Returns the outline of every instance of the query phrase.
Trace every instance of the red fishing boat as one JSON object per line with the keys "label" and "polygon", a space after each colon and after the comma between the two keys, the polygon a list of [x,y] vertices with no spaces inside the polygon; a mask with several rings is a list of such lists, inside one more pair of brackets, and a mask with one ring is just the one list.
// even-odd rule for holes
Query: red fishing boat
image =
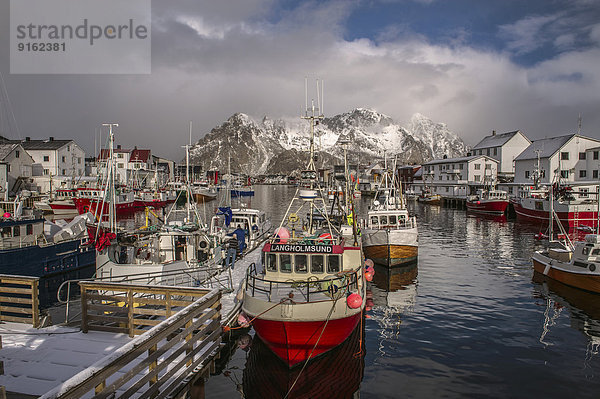
{"label": "red fishing boat", "polygon": [[[262,267],[252,267],[248,269],[244,285],[242,310],[252,323],[256,333],[274,353],[290,367],[305,363],[343,343],[357,326],[362,316],[366,286],[363,265],[363,257],[355,223],[356,218],[346,218],[352,225],[334,226],[329,218],[326,194],[318,184],[314,158],[314,127],[317,120],[322,119],[323,115],[316,116],[314,104],[311,113],[302,118],[310,120],[310,158],[307,169],[301,173],[302,178],[280,226],[267,241],[262,250]],[[351,196],[345,196],[350,206],[345,209],[352,209]]]}
{"label": "red fishing boat", "polygon": [[493,190],[479,189],[476,195],[467,197],[466,206],[468,211],[487,214],[498,215],[503,215],[509,205],[509,201],[507,192],[502,190]]}
{"label": "red fishing boat", "polygon": [[94,188],[87,188],[85,189],[80,189],[78,193],[78,197],[72,198],[79,214],[90,212],[99,217],[102,215],[108,215],[110,203],[114,201],[115,205],[116,214],[120,215],[134,212],[140,208],[136,205],[133,192],[124,192],[116,193],[111,200],[110,196],[105,196],[105,190]]}

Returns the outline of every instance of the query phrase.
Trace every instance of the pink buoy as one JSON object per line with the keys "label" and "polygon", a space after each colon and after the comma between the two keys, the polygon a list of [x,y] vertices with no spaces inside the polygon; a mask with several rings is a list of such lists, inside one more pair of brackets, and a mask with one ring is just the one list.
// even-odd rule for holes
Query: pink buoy
{"label": "pink buoy", "polygon": [[362,304],[362,298],[359,294],[355,293],[351,293],[347,298],[347,304],[351,309],[355,309],[359,308]]}
{"label": "pink buoy", "polygon": [[283,227],[282,227],[275,229],[275,234],[279,239],[279,243],[284,244],[288,242],[286,241],[290,238],[290,234],[287,228]]}
{"label": "pink buoy", "polygon": [[6,211],[3,215],[4,218],[9,218],[11,217],[11,213],[7,212]]}
{"label": "pink buoy", "polygon": [[366,259],[365,262],[365,266],[368,267],[372,267],[374,266],[374,262],[370,259]]}
{"label": "pink buoy", "polygon": [[375,271],[374,267],[370,266],[366,266],[365,271],[365,272],[369,272],[374,274],[375,272]]}
{"label": "pink buoy", "polygon": [[244,328],[246,328],[250,326],[250,321],[247,316],[243,313],[240,313],[238,316],[238,325]]}
{"label": "pink buoy", "polygon": [[366,281],[371,282],[373,279],[373,273],[367,272],[366,274],[365,272],[365,277]]}

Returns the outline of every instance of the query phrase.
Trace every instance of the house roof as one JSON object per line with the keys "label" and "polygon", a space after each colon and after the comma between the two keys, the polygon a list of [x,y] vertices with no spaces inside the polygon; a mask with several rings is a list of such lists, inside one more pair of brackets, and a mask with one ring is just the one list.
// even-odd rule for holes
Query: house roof
{"label": "house roof", "polygon": [[0,161],[2,161],[16,148],[18,144],[9,143],[9,144],[0,143]]}
{"label": "house roof", "polygon": [[473,147],[473,149],[480,149],[496,147],[502,146],[517,134],[520,133],[526,138],[519,130],[515,131],[498,134],[494,134],[484,137],[478,144]]}
{"label": "house roof", "polygon": [[150,158],[151,152],[150,150],[142,150],[136,148],[136,149],[132,150],[130,157],[130,162],[140,161],[143,162],[148,162],[149,158]]}
{"label": "house roof", "polygon": [[515,158],[515,161],[522,160],[537,159],[538,156],[536,151],[539,151],[539,158],[549,158],[558,151],[577,134],[570,134],[551,138],[547,138],[533,141],[524,151]]}
{"label": "house roof", "polygon": [[[109,158],[110,150],[108,149],[101,149],[100,153],[98,157],[98,160],[104,160]],[[116,153],[130,153],[130,150],[122,149],[113,149],[113,152]]]}
{"label": "house roof", "polygon": [[73,140],[57,140],[51,139],[53,140],[47,139],[49,140],[29,140],[19,141],[25,150],[55,150],[60,148],[73,142]]}
{"label": "house roof", "polygon": [[476,159],[481,158],[486,158],[491,161],[498,163],[499,163],[499,161],[488,156],[484,155],[472,155],[472,156],[453,158],[439,159],[433,160],[423,164],[424,165],[431,165],[447,163],[466,162]]}

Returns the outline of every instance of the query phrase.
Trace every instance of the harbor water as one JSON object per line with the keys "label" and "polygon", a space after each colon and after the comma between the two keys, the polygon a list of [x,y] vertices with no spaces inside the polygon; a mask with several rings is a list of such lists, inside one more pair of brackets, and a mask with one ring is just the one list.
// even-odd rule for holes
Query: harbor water
{"label": "harbor water", "polygon": [[[374,280],[370,283],[367,315],[362,325],[346,343],[326,356],[312,362],[304,369],[298,368],[288,371],[254,335],[252,330],[233,339],[217,373],[206,382],[206,398],[247,398],[330,398],[345,397],[378,398],[529,398],[533,397],[562,398],[575,394],[583,398],[597,398],[600,394],[600,296],[574,289],[534,276],[529,256],[543,244],[533,238],[541,228],[509,219],[474,216],[464,210],[410,203],[409,208],[417,217],[419,225],[419,256],[417,265],[394,269],[377,268]],[[277,227],[295,190],[293,186],[256,186],[256,195],[248,200],[250,206],[264,209]],[[370,198],[357,199],[362,216],[366,212]]]}

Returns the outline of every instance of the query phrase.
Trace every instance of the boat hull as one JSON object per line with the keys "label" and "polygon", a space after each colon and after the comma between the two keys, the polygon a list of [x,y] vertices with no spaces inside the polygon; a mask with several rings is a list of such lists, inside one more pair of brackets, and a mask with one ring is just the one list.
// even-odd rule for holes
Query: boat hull
{"label": "boat hull", "polygon": [[[104,215],[108,215],[110,203],[106,202],[98,204],[99,201],[85,198],[76,198],[74,200],[77,210],[79,214],[83,214],[87,212],[92,212],[96,216]],[[140,209],[140,208],[135,201],[116,203],[116,211],[117,215],[128,214],[132,213]]]}
{"label": "boat hull", "polygon": [[418,257],[418,232],[416,227],[409,229],[392,230],[384,229],[377,230],[371,229],[364,229],[362,235],[362,244],[365,257],[370,259],[377,264],[391,266],[389,267],[406,265],[416,262]]}
{"label": "boat hull", "polygon": [[496,215],[500,215],[504,214],[508,206],[509,202],[507,201],[467,201],[466,204],[467,210],[471,212],[489,214]]}
{"label": "boat hull", "polygon": [[597,293],[600,293],[600,274],[588,272],[586,268],[581,268],[581,272],[576,272],[560,267],[561,263],[562,263],[544,256],[536,252],[532,257],[533,266],[535,271],[554,280],[558,281],[566,285],[585,290]]}
{"label": "boat hull", "polygon": [[[563,226],[568,229],[572,229],[585,226],[595,229],[597,225],[598,214],[596,204],[580,204],[574,205],[555,203],[554,210],[560,221]],[[518,220],[533,222],[547,226],[549,223],[549,203],[545,200],[534,200],[524,199],[524,200],[513,202],[513,206]]]}
{"label": "boat hull", "polygon": [[311,321],[296,321],[268,320],[257,317],[253,322],[253,326],[256,332],[272,351],[290,367],[303,363],[325,353],[343,343],[350,335],[359,323],[362,312],[358,312],[347,317],[327,321],[323,320]]}

